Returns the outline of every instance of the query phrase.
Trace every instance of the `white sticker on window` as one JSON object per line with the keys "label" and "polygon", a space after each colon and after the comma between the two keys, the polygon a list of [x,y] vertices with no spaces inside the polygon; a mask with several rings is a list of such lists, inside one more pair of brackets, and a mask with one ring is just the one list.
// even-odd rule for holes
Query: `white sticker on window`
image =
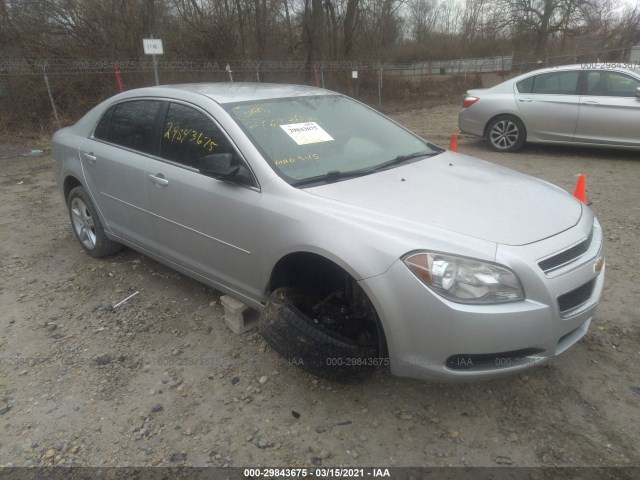
{"label": "white sticker on window", "polygon": [[334,140],[330,135],[315,122],[309,122],[305,123],[300,123],[284,125],[279,126],[299,145],[304,145],[325,142]]}

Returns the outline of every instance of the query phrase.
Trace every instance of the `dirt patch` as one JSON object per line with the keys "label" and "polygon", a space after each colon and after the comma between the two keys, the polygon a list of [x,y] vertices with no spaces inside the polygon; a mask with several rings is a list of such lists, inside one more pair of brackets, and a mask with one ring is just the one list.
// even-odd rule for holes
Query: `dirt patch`
{"label": "dirt patch", "polygon": [[[286,363],[255,332],[237,336],[224,325],[218,293],[129,249],[100,261],[87,256],[73,237],[64,205],[53,183],[50,155],[24,156],[32,147],[0,146],[0,300],[0,464],[9,465],[147,466],[152,465],[239,466],[442,466],[553,465],[640,466],[640,431],[636,426],[640,403],[639,301],[640,167],[637,153],[551,147],[528,147],[519,154],[493,154],[478,140],[462,136],[459,150],[553,182],[571,191],[578,173],[587,174],[588,194],[605,231],[607,247],[607,281],[601,304],[586,339],[548,365],[515,377],[490,382],[460,385],[429,384],[393,377],[382,371],[362,385],[336,385],[317,379]],[[450,134],[457,130],[457,104],[395,114],[397,120],[435,142],[447,146]],[[111,306],[137,290],[139,294],[115,310]]]}

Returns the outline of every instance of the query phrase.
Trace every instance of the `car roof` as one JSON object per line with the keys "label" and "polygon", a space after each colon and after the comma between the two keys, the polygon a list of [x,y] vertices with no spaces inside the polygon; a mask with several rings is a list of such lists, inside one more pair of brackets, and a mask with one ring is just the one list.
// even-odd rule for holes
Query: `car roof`
{"label": "car roof", "polygon": [[548,67],[543,68],[522,73],[494,86],[484,89],[476,89],[468,90],[468,94],[482,90],[486,91],[490,90],[495,93],[508,93],[514,84],[531,77],[539,74],[563,71],[610,71],[626,73],[638,78],[640,74],[637,69],[633,69],[625,68],[625,64],[603,63],[598,64],[594,63],[587,63],[583,64],[577,64]]}
{"label": "car roof", "polygon": [[601,70],[637,73],[628,67],[632,66],[624,63],[617,63],[613,62],[609,63],[594,63],[575,64],[549,67],[547,67],[523,73],[523,75],[538,74],[537,73],[569,70]]}
{"label": "car roof", "polygon": [[281,98],[308,96],[334,95],[335,92],[319,88],[301,85],[241,82],[220,82],[216,83],[198,83],[166,85],[136,89],[128,91],[126,96],[170,96],[180,92],[198,94],[208,97],[220,104]]}

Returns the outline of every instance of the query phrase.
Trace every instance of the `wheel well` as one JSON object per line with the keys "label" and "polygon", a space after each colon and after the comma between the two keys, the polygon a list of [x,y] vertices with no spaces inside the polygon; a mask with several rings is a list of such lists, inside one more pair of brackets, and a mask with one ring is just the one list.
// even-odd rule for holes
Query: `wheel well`
{"label": "wheel well", "polygon": [[268,288],[269,293],[280,287],[295,287],[309,293],[321,295],[327,295],[344,285],[345,279],[350,277],[349,273],[335,263],[319,255],[307,252],[296,252],[288,255],[279,260],[272,272]]}
{"label": "wheel well", "polygon": [[365,316],[377,332],[377,339],[378,349],[381,355],[387,355],[386,339],[383,328],[374,306],[364,291],[350,273],[332,261],[320,255],[307,252],[296,252],[288,255],[279,260],[272,272],[267,293],[283,287],[292,287],[305,293],[323,298],[331,298],[336,291],[340,290],[349,291],[350,295],[346,295],[351,303],[357,303],[370,313]]}
{"label": "wheel well", "polygon": [[72,176],[67,176],[64,181],[63,189],[64,193],[64,197],[65,201],[67,201],[70,191],[79,186],[82,186],[81,182],[74,177]]}
{"label": "wheel well", "polygon": [[521,118],[516,115],[506,113],[502,113],[500,114],[494,115],[493,117],[489,119],[485,125],[483,134],[483,138],[487,138],[488,132],[489,127],[494,120],[500,117],[512,117],[516,119],[522,124],[524,132],[525,138],[526,140],[527,133],[526,126]]}

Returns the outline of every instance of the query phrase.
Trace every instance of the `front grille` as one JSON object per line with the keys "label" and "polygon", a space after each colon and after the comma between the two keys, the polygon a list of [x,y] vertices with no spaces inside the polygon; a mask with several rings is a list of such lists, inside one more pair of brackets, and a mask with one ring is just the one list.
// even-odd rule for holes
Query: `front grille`
{"label": "front grille", "polygon": [[538,265],[545,273],[547,273],[571,262],[578,258],[588,251],[593,237],[593,229],[587,239],[580,243],[570,248],[539,262]]}
{"label": "front grille", "polygon": [[564,315],[583,304],[591,297],[594,287],[596,279],[594,279],[589,282],[573,290],[558,297],[558,304],[561,315]]}

